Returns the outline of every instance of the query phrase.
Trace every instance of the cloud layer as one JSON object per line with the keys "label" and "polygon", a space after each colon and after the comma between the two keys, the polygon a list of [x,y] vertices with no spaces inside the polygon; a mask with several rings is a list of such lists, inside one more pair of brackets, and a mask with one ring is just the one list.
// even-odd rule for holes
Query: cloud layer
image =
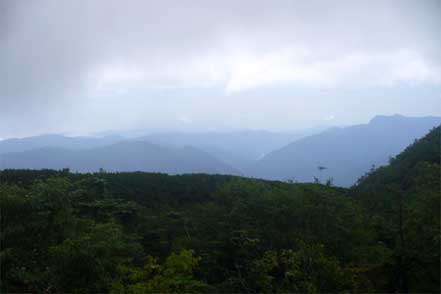
{"label": "cloud layer", "polygon": [[[182,122],[182,118],[217,127],[225,125],[240,127],[281,127],[292,128],[296,125],[319,124],[318,117],[338,116],[336,111],[367,95],[359,93],[369,89],[379,112],[388,112],[395,95],[402,95],[402,87],[411,87],[415,97],[403,97],[401,101],[407,105],[397,107],[396,112],[415,111],[404,114],[419,115],[431,109],[433,114],[441,114],[436,105],[422,106],[421,94],[427,95],[426,104],[436,100],[433,95],[441,86],[440,14],[441,1],[232,1],[138,1],[96,0],[60,1],[56,0],[26,1],[18,0],[0,2],[0,113],[2,120],[0,137],[55,131],[85,131],[103,128],[152,127],[171,128]],[[255,113],[268,111],[261,105],[269,105],[273,110],[266,119],[256,120]],[[278,109],[277,105],[295,105],[297,109],[315,112],[308,116],[293,108]],[[357,116],[341,117],[341,123],[357,122]],[[372,115],[360,107],[358,121]],[[232,117],[232,105],[246,113]],[[213,107],[222,113],[206,115]],[[318,105],[334,105],[325,112]]]}

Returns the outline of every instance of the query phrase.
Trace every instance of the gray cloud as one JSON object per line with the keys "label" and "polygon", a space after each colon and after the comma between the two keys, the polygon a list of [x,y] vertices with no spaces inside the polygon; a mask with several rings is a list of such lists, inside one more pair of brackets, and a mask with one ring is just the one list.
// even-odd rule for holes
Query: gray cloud
{"label": "gray cloud", "polygon": [[[184,123],[212,127],[225,126],[267,128],[292,128],[320,123],[333,116],[336,123],[356,123],[378,112],[402,112],[409,115],[441,114],[437,101],[441,80],[440,32],[441,22],[441,1],[428,1],[189,1],[67,1],[52,0],[30,1],[0,1],[0,137],[19,136],[45,132],[82,132],[110,128],[152,127],[172,128]],[[391,102],[407,91],[402,87],[409,87],[412,95],[401,98],[402,103]],[[343,110],[353,104],[355,114],[345,114]],[[360,107],[364,103],[374,103],[377,107]],[[265,119],[259,115],[266,111]]]}

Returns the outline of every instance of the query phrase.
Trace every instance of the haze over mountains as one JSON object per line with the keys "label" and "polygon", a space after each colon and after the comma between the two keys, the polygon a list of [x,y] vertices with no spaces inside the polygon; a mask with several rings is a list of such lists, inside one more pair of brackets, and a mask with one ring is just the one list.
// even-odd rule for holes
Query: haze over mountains
{"label": "haze over mountains", "polygon": [[424,117],[418,118],[395,115],[393,116],[376,116],[369,123],[342,128],[333,128],[322,133],[299,140],[269,154],[260,160],[248,170],[247,174],[260,178],[271,179],[289,179],[303,182],[313,181],[314,177],[323,182],[332,178],[334,184],[342,186],[350,186],[374,165],[378,167],[387,163],[389,158],[396,155],[416,139],[425,135],[432,128],[441,123],[441,117]]}
{"label": "haze over mountains", "polygon": [[51,134],[47,135],[36,136],[18,139],[9,139],[0,141],[0,154],[15,152],[19,152],[46,147],[56,147],[72,149],[87,149],[110,145],[125,139],[121,136],[117,135],[99,137],[70,137],[59,135]]}
{"label": "haze over mountains", "polygon": [[0,165],[4,168],[22,168],[41,169],[45,168],[56,169],[69,168],[73,171],[84,172],[92,172],[101,169],[108,171],[136,171],[159,172],[172,174],[193,173],[224,174],[229,174],[238,175],[239,171],[227,165],[206,153],[193,147],[177,148],[173,149],[160,146],[145,142],[138,141],[130,142],[123,141],[112,145],[84,150],[53,147],[46,147],[38,149],[2,155]]}
{"label": "haze over mountains", "polygon": [[268,153],[306,136],[318,133],[324,130],[325,128],[318,127],[304,130],[281,132],[274,132],[263,130],[244,130],[229,132],[210,132],[188,133],[179,132],[157,133],[142,137],[138,139],[166,146],[175,147],[193,146],[197,148],[201,149],[225,162],[242,170],[244,170]]}
{"label": "haze over mountains", "polygon": [[115,135],[103,137],[69,137],[58,135],[49,135],[0,141],[0,168],[25,168],[40,169],[47,168],[56,169],[69,168],[73,171],[84,172],[92,172],[102,169],[109,171],[144,171],[174,174],[190,173],[228,174],[249,176],[267,179],[288,180],[311,182],[315,178],[323,182],[332,178],[335,185],[350,186],[374,165],[378,166],[386,164],[390,156],[395,156],[416,139],[422,137],[433,127],[441,124],[441,117],[406,117],[399,115],[393,116],[376,116],[369,123],[341,128],[335,127],[320,132],[312,129],[299,132],[242,131],[218,133],[158,133],[130,139]]}

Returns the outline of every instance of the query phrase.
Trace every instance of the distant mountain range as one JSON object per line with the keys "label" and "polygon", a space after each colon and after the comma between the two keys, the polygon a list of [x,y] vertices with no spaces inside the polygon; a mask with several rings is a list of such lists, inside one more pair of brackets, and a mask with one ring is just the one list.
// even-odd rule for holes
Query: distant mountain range
{"label": "distant mountain range", "polygon": [[[100,168],[111,170],[129,171],[133,170],[172,173],[218,173],[239,175],[243,170],[255,162],[266,153],[283,146],[297,139],[322,130],[318,128],[301,131],[295,131],[283,133],[256,130],[233,131],[227,132],[183,133],[157,133],[135,138],[128,138],[115,134],[103,137],[68,137],[60,135],[46,135],[17,139],[11,139],[0,141],[0,168],[60,168],[69,167],[74,171],[86,172],[96,171]],[[105,159],[97,160],[103,156],[103,150],[107,150],[116,143],[118,147],[112,147],[112,155]],[[130,153],[134,146],[139,146],[140,142],[145,142],[143,153],[139,149],[134,155]],[[116,162],[116,158],[122,158],[125,162]],[[109,148],[98,148],[108,146]]]}
{"label": "distant mountain range", "polygon": [[84,172],[93,172],[102,169],[110,171],[139,171],[160,172],[172,174],[189,173],[234,174],[269,179],[309,182],[316,180],[324,182],[332,178],[335,185],[350,186],[374,165],[378,166],[386,164],[390,156],[395,156],[416,139],[422,137],[432,128],[441,124],[441,117],[421,117],[417,118],[396,115],[392,116],[376,116],[367,124],[340,128],[336,127],[323,130],[313,129],[294,132],[246,131],[191,133],[158,133],[136,138],[127,138],[117,135],[101,137],[69,137],[58,135],[48,135],[0,141],[0,169],[12,168],[53,169],[69,168],[73,171]]}
{"label": "distant mountain range", "polygon": [[25,151],[0,155],[0,168],[19,168],[42,169],[46,168],[53,169],[69,168],[73,171],[84,172],[93,172],[102,169],[109,171],[135,171],[158,172],[173,174],[192,173],[223,174],[239,175],[240,172],[208,154],[193,147],[177,148],[172,149],[145,142],[122,142],[107,146],[82,150],[76,149],[69,149],[58,147],[47,147]]}
{"label": "distant mountain range", "polygon": [[193,146],[202,150],[239,169],[244,170],[268,153],[294,141],[312,134],[322,131],[323,129],[314,128],[302,131],[280,132],[273,132],[262,130],[248,130],[228,132],[178,133],[157,133],[135,139],[138,140],[143,140],[164,146],[175,147]]}
{"label": "distant mountain range", "polygon": [[334,184],[341,186],[350,186],[374,165],[378,167],[387,163],[390,157],[395,156],[416,139],[425,135],[431,129],[441,123],[441,117],[424,117],[418,118],[395,115],[393,116],[376,116],[367,124],[358,125],[342,128],[333,128],[321,133],[301,139],[268,154],[247,170],[246,175],[265,179],[292,180],[303,182],[311,182],[315,178],[323,183],[332,178]]}

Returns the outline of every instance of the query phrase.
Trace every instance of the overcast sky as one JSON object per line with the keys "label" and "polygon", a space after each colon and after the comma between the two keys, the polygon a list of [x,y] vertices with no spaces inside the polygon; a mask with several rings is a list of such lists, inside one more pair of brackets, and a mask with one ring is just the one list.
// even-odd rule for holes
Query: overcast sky
{"label": "overcast sky", "polygon": [[111,129],[199,130],[233,128],[271,129],[276,130],[305,128],[320,125],[344,125],[367,122],[373,115],[399,113],[412,116],[441,115],[441,1],[411,0],[387,1],[333,1],[179,0],[174,1],[58,0],[0,0],[0,138],[15,137],[47,133],[87,133]]}

